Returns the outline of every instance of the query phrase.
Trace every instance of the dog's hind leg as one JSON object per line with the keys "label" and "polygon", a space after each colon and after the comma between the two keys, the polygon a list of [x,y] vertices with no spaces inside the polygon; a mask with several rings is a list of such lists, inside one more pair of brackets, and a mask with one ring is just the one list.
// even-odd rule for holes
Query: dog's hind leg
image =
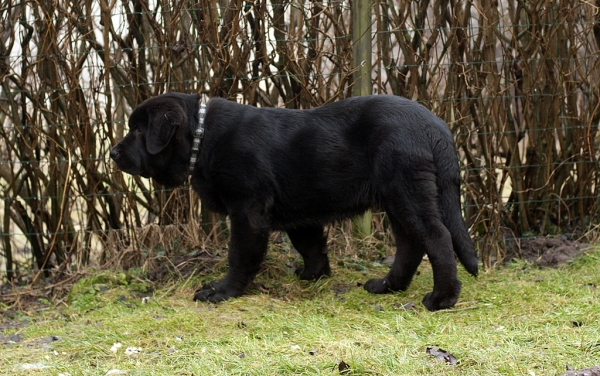
{"label": "dog's hind leg", "polygon": [[302,280],[314,280],[324,276],[329,276],[331,273],[330,266],[327,254],[327,237],[322,226],[315,226],[313,227],[303,227],[288,229],[286,231],[294,247],[301,255],[304,261],[304,266],[297,269],[296,273]]}
{"label": "dog's hind leg", "polygon": [[411,242],[408,236],[401,231],[398,221],[388,214],[394,234],[396,243],[396,255],[392,266],[387,276],[380,279],[371,279],[365,283],[364,288],[371,293],[384,293],[392,291],[403,291],[408,288],[416,271],[422,260],[425,253],[425,249],[417,243]]}
{"label": "dog's hind leg", "polygon": [[454,306],[458,300],[461,288],[461,283],[457,276],[457,264],[452,246],[452,241],[450,233],[440,220],[428,220],[423,222],[421,229],[424,231],[416,231],[420,236],[420,241],[424,246],[433,270],[433,274],[434,284],[433,291],[426,294],[422,301],[426,308],[431,311],[447,308]]}
{"label": "dog's hind leg", "polygon": [[230,215],[231,223],[231,235],[228,256],[229,269],[227,274],[222,280],[205,285],[195,293],[194,300],[199,301],[204,301],[217,302],[242,295],[246,287],[254,278],[259,271],[267,249],[269,234],[268,228],[264,227],[257,228],[246,214],[242,213],[234,213]]}
{"label": "dog's hind leg", "polygon": [[460,292],[461,284],[457,276],[457,265],[450,233],[442,222],[441,215],[438,204],[438,194],[434,170],[427,171],[426,167],[406,168],[389,182],[382,196],[384,205],[391,218],[396,220],[394,229],[400,242],[397,248],[397,257],[390,271],[386,277],[369,281],[365,284],[365,289],[370,292],[379,293],[406,288],[424,253],[427,254],[432,266],[434,278],[434,289],[424,297],[423,302],[427,309],[432,310],[444,309],[452,306],[457,302]]}

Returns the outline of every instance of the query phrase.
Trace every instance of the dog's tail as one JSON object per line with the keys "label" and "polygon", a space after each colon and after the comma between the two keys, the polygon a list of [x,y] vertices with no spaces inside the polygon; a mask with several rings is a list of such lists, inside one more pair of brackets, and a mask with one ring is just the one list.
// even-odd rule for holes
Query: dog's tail
{"label": "dog's tail", "polygon": [[467,229],[461,213],[460,196],[460,171],[457,157],[453,141],[448,145],[444,145],[438,144],[437,150],[434,150],[434,159],[437,170],[437,182],[440,206],[442,214],[442,221],[449,231],[451,235],[454,251],[465,268],[471,275],[476,276],[478,272],[478,260],[474,245]]}

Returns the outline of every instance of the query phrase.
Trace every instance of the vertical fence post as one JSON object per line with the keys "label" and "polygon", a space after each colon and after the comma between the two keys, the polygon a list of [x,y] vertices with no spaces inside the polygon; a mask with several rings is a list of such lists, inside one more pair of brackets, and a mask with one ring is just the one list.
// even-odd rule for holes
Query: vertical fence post
{"label": "vertical fence post", "polygon": [[[355,70],[353,77],[352,95],[357,96],[368,95],[372,94],[372,83],[371,79],[372,61],[372,37],[371,24],[372,0],[352,0],[352,29],[353,51],[353,67]],[[370,210],[361,216],[353,218],[353,233],[356,238],[364,239],[372,234],[372,218]]]}

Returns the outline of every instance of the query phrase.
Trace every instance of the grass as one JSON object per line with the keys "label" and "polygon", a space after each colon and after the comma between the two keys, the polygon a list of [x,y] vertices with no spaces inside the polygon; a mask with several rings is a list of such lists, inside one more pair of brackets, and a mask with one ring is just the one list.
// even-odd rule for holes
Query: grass
{"label": "grass", "polygon": [[[366,375],[554,375],[563,373],[567,365],[579,370],[600,364],[600,304],[598,288],[600,284],[600,251],[595,250],[558,269],[540,269],[520,261],[484,272],[476,279],[459,270],[464,290],[455,309],[430,313],[419,302],[432,285],[431,267],[425,261],[408,292],[377,296],[369,294],[356,285],[371,277],[384,275],[387,268],[352,258],[333,260],[334,276],[314,283],[297,281],[290,268],[281,267],[294,256],[272,251],[267,266],[247,295],[218,305],[192,302],[193,288],[202,282],[196,279],[170,284],[151,292],[140,276],[133,273],[97,273],[75,284],[67,303],[57,307],[47,301],[48,308],[30,316],[18,312],[4,318],[4,336],[18,335],[16,342],[0,341],[0,374],[89,375],[123,374],[144,375],[339,375],[341,361],[349,366],[347,374]],[[429,346],[437,346],[451,353],[458,361],[454,367],[425,353]],[[139,353],[126,355],[127,347],[139,348]],[[7,323],[27,323],[13,329]],[[405,309],[404,304],[414,302],[414,309]],[[116,342],[122,344],[121,348],[110,350]],[[142,299],[145,295],[150,297],[145,304]]]}

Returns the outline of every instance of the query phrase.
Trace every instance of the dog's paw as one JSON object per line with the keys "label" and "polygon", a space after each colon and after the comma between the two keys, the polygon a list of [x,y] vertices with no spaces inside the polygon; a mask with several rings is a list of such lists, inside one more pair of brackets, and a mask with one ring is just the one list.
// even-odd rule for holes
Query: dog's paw
{"label": "dog's paw", "polygon": [[457,302],[459,297],[459,293],[455,292],[445,295],[437,294],[434,290],[425,295],[422,301],[423,305],[430,311],[434,311],[453,307]]}
{"label": "dog's paw", "polygon": [[375,294],[382,294],[387,293],[391,291],[386,278],[382,278],[380,279],[375,278],[367,281],[364,285],[364,289],[370,293]]}
{"label": "dog's paw", "polygon": [[195,301],[199,301],[216,303],[221,302],[227,300],[231,298],[240,296],[243,292],[238,291],[233,289],[229,289],[225,286],[218,282],[213,282],[203,286],[201,289],[196,291],[193,300]]}
{"label": "dog's paw", "polygon": [[331,271],[329,266],[327,263],[326,267],[316,270],[303,267],[299,267],[295,270],[295,274],[302,280],[317,280],[322,277],[327,277],[331,275]]}

